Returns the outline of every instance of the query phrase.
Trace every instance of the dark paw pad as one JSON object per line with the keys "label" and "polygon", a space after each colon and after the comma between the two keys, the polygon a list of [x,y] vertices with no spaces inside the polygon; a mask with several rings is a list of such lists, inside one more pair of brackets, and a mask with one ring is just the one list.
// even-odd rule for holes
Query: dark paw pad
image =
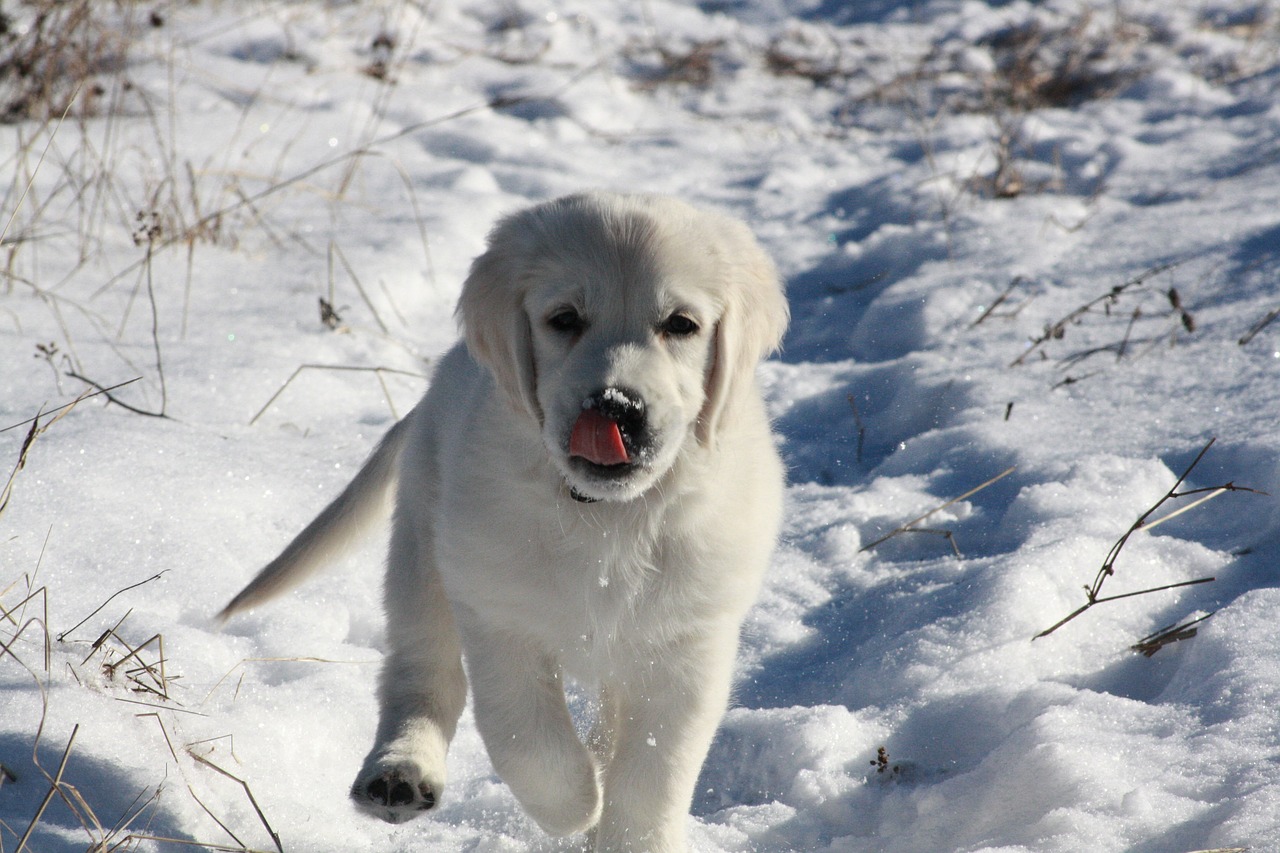
{"label": "dark paw pad", "polygon": [[378,777],[368,782],[365,788],[365,795],[368,800],[378,805],[397,809],[410,808],[424,811],[433,808],[435,804],[435,795],[426,782],[418,783],[416,794],[413,784],[394,775]]}

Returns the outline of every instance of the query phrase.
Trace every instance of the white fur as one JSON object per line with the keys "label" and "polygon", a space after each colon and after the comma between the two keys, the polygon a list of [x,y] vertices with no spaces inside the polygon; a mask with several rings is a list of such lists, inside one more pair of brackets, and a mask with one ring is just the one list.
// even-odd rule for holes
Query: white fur
{"label": "white fur", "polygon": [[[527,812],[551,835],[592,832],[596,851],[683,852],[687,813],[702,762],[726,706],[741,620],[755,597],[779,527],[783,474],[754,380],[754,365],[778,344],[787,322],[786,303],[773,267],[742,223],[662,197],[583,194],[537,206],[500,221],[465,284],[458,308],[467,341],[442,358],[426,397],[386,438],[348,489],[222,611],[225,618],[291,586],[366,519],[392,484],[398,482],[386,583],[388,649],[380,686],[381,714],[375,743],[351,791],[357,806],[395,823],[420,814],[445,788],[445,753],[465,703],[469,675],[477,724],[495,767]],[[569,434],[586,400],[618,394],[617,387],[644,402],[647,439],[624,475],[604,473],[569,457]],[[575,734],[561,687],[565,675],[601,689],[600,718],[585,746]],[[568,307],[582,316],[583,329],[568,334],[547,321]],[[675,313],[696,321],[695,334],[666,334],[663,323]]]}

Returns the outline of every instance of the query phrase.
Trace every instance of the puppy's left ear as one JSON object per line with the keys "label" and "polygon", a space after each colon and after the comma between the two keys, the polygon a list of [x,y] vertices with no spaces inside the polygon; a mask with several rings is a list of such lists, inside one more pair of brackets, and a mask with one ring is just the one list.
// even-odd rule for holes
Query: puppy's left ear
{"label": "puppy's left ear", "polygon": [[697,438],[705,446],[713,446],[724,413],[740,390],[754,385],[756,366],[762,359],[778,350],[789,322],[789,308],[781,281],[773,263],[743,223],[725,218],[719,222],[720,238],[717,248],[724,278],[725,309],[717,324],[712,363],[706,382],[706,399],[696,427]]}
{"label": "puppy's left ear", "polygon": [[536,372],[534,364],[531,330],[523,304],[522,259],[527,253],[518,237],[517,215],[501,221],[491,232],[487,250],[474,261],[462,289],[456,312],[457,317],[462,326],[467,347],[473,358],[490,371],[498,386],[515,409],[540,423],[543,418],[536,397]]}

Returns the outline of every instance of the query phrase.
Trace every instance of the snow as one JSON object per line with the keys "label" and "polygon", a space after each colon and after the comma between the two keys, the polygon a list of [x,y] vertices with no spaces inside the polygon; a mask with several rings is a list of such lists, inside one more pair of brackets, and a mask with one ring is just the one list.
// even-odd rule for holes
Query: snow
{"label": "snow", "polygon": [[[102,72],[95,110],[0,125],[5,265],[0,290],[0,428],[0,460],[15,473],[0,532],[0,849],[66,851],[135,834],[242,848],[304,850],[581,851],[584,841],[545,839],[495,776],[468,715],[450,752],[450,788],[432,816],[395,828],[358,817],[345,794],[373,734],[380,639],[380,537],[285,599],[218,628],[212,614],[348,480],[381,434],[422,392],[433,361],[456,339],[452,302],[493,220],[517,207],[590,186],[665,192],[727,211],[749,222],[786,277],[794,320],[782,354],[759,371],[791,473],[786,527],[764,592],[745,629],[736,699],[705,767],[691,819],[695,851],[1181,851],[1280,844],[1280,509],[1268,495],[1229,492],[1125,543],[1104,595],[1217,578],[1097,605],[1044,638],[1030,639],[1079,607],[1110,548],[1216,438],[1184,487],[1280,490],[1280,322],[1262,322],[1280,307],[1280,6],[1199,0],[1095,2],[729,0],[715,3],[502,1],[162,5],[161,26],[130,5],[100,13],[131,34],[124,67]],[[1192,636],[1143,657],[1130,648],[1149,633],[1211,614]],[[51,420],[89,386],[71,372],[104,386],[141,378],[111,394],[154,418],[91,397]],[[40,810],[54,774],[66,750],[62,796]],[[932,510],[919,528],[867,546]],[[44,430],[23,452],[33,415]]]}

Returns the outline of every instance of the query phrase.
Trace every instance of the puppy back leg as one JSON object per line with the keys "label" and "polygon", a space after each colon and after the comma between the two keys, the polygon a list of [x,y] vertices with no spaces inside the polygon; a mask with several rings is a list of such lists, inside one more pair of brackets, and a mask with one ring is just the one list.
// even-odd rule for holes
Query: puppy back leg
{"label": "puppy back leg", "polygon": [[446,782],[445,757],[466,699],[466,679],[462,668],[460,644],[448,602],[431,554],[429,539],[403,506],[398,512],[390,546],[385,591],[388,648],[380,681],[380,717],[375,743],[353,785],[351,795],[358,808],[391,823],[405,822],[437,805]]}
{"label": "puppy back leg", "polygon": [[495,769],[525,810],[549,835],[561,836],[586,831],[598,820],[600,797],[595,763],[586,746],[579,740],[567,708],[561,677],[554,659],[522,639],[505,633],[478,630],[463,619],[476,722]]}

